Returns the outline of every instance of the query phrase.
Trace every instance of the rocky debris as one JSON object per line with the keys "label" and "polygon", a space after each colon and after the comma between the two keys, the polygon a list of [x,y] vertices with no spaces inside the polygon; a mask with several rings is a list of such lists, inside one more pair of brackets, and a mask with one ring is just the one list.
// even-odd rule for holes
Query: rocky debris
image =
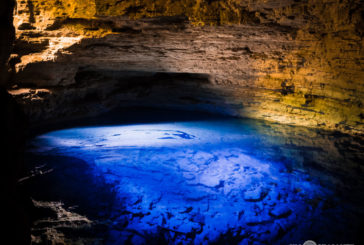
{"label": "rocky debris", "polygon": [[70,239],[65,233],[67,234],[67,230],[74,230],[71,232],[82,232],[82,230],[88,230],[92,227],[92,222],[88,218],[66,209],[65,210],[64,205],[60,202],[49,202],[32,200],[36,211],[33,211],[39,215],[42,213],[43,215],[39,216],[32,226],[32,237],[31,235],[32,244],[42,244],[47,243],[50,241],[54,244],[100,244],[101,241],[98,239],[86,238],[81,238],[73,237]]}

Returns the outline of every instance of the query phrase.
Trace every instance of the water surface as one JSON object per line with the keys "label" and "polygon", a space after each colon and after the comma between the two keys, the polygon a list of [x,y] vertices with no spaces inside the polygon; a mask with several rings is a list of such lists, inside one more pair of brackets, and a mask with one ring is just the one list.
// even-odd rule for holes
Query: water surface
{"label": "water surface", "polygon": [[35,137],[29,145],[27,161],[36,177],[31,180],[30,189],[36,207],[42,211],[32,228],[33,242],[52,241],[64,241],[68,243],[111,244],[279,244],[299,244],[311,239],[319,243],[358,243],[360,238],[363,201],[363,145],[360,138],[303,128],[266,123],[260,121],[229,118],[213,118],[166,122],[158,122],[79,127],[49,132]]}

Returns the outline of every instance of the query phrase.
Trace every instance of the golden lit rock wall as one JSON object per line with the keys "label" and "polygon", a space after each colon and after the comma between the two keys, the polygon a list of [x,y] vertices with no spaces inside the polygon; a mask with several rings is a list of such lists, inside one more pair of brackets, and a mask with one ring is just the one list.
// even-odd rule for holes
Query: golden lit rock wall
{"label": "golden lit rock wall", "polygon": [[282,96],[277,103],[264,104],[261,109],[269,111],[286,111],[285,121],[291,122],[300,121],[300,124],[309,126],[314,122],[334,129],[363,132],[363,123],[364,111],[363,107],[364,97],[364,52],[363,48],[364,12],[362,1],[308,1],[308,3],[301,6],[299,11],[289,8],[285,8],[278,11],[278,16],[284,15],[289,16],[303,16],[307,22],[297,30],[294,38],[297,48],[288,52],[285,59],[271,62],[276,69],[258,78],[258,86],[277,88],[281,84],[283,88],[289,86],[293,91]]}
{"label": "golden lit rock wall", "polygon": [[57,19],[72,18],[92,18],[96,13],[96,7],[94,1],[88,0],[76,0],[78,1],[70,0],[35,0],[21,1],[17,0],[17,9],[14,22],[15,26],[19,28],[22,24],[25,25],[29,25],[35,28],[41,29],[45,29],[53,24]]}
{"label": "golden lit rock wall", "polygon": [[[41,82],[34,79],[33,83],[40,87],[55,86],[60,80],[64,84],[72,84],[78,68],[76,64],[99,66],[115,69],[141,69],[171,72],[207,73],[213,77],[226,100],[226,107],[233,107],[231,114],[286,123],[333,129],[351,133],[364,133],[364,127],[364,52],[363,48],[364,12],[363,1],[357,0],[308,0],[304,1],[284,0],[252,0],[248,1],[236,0],[224,1],[214,0],[162,0],[158,1],[146,0],[135,1],[97,0],[72,1],[68,0],[32,0],[18,2],[18,9],[15,22],[18,29],[18,39],[20,48],[25,43],[31,46],[38,42],[49,42],[48,49],[20,56],[21,62],[17,64],[18,77],[16,82],[21,83],[22,79],[40,69],[41,65],[32,65],[40,62],[53,60],[57,65],[61,75],[67,71],[67,77],[60,78],[53,74]],[[151,28],[148,21],[126,21],[124,16],[128,16],[131,20],[149,17],[174,16],[185,16],[189,24],[176,23],[176,30],[171,30],[164,25],[173,19],[158,19]],[[84,37],[93,38],[98,45],[98,55],[89,53],[84,49],[89,46],[78,45]],[[111,51],[107,49],[123,42],[128,42],[136,55],[131,55],[129,51],[117,49]],[[159,50],[164,56],[153,53],[154,42],[161,43]],[[147,62],[148,57],[154,58],[164,65],[158,66]],[[205,45],[190,40],[200,39]],[[87,54],[93,61],[87,62]],[[35,38],[34,32],[41,36]],[[53,65],[47,62],[46,67]],[[175,57],[180,57],[176,62]]]}

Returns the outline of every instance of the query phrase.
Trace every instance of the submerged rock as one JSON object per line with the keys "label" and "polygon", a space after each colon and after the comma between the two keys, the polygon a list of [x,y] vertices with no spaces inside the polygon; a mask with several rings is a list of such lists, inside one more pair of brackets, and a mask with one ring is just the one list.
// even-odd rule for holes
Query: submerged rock
{"label": "submerged rock", "polygon": [[[229,120],[219,120],[145,124],[74,128],[50,132],[39,136],[32,141],[32,154],[35,159],[43,159],[54,170],[41,175],[32,185],[33,195],[47,199],[57,198],[76,207],[71,212],[82,214],[91,221],[88,228],[77,230],[77,224],[82,225],[79,217],[75,219],[74,229],[67,226],[72,232],[67,233],[63,230],[64,224],[39,222],[70,241],[79,236],[83,239],[99,238],[107,243],[148,243],[148,239],[157,239],[160,243],[184,244],[235,243],[244,242],[262,244],[279,244],[292,242],[295,236],[303,238],[313,234],[325,241],[342,235],[336,231],[345,227],[354,229],[345,229],[345,236],[355,240],[355,232],[358,225],[361,209],[356,209],[356,203],[350,203],[350,208],[338,205],[323,205],[337,194],[337,189],[329,188],[338,182],[338,177],[325,171],[310,175],[311,169],[299,170],[303,166],[291,164],[292,171],[282,171],[288,163],[264,159],[260,153],[269,147],[257,144],[252,147],[253,142],[267,142],[267,136],[260,131],[252,130],[247,122],[236,119]],[[167,131],[171,133],[181,131],[196,136],[190,139],[180,138],[161,139],[160,135]],[[311,231],[312,225],[323,226],[341,218],[338,226],[328,228],[325,232],[318,230]],[[293,156],[315,152],[316,148],[295,147]],[[363,191],[347,184],[344,188],[354,190],[352,197],[358,197]],[[281,159],[282,150],[278,148],[269,159]],[[45,230],[39,228],[34,236],[38,239]],[[97,228],[98,232],[93,237],[87,233]],[[103,143],[102,147],[96,146],[101,138]],[[52,241],[51,237],[45,235],[47,241]],[[56,218],[50,215],[50,220]],[[279,147],[286,147],[285,143]],[[297,160],[291,157],[290,161]]]}
{"label": "submerged rock", "polygon": [[269,213],[272,217],[277,218],[285,218],[291,215],[292,211],[288,206],[288,205],[281,204],[277,204]]}
{"label": "submerged rock", "polygon": [[250,202],[258,202],[263,200],[268,194],[269,193],[268,190],[260,187],[256,188],[252,190],[249,190],[244,192],[244,200]]}

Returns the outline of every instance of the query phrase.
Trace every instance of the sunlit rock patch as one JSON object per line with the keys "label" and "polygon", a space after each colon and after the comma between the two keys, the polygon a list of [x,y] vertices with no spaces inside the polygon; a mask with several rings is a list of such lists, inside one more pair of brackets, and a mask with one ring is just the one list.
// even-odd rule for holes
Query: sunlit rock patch
{"label": "sunlit rock patch", "polygon": [[[257,153],[254,145],[267,139],[267,135],[254,135],[255,131],[249,125],[238,120],[216,120],[208,121],[74,128],[51,132],[37,137],[32,143],[31,153],[33,162],[46,162],[48,166],[54,170],[35,185],[47,184],[52,188],[49,194],[35,194],[35,198],[56,198],[78,208],[80,212],[97,226],[95,234],[108,244],[143,244],[155,240],[157,244],[163,242],[173,244],[191,244],[228,243],[255,244],[302,242],[311,237],[324,242],[356,239],[358,220],[361,214],[350,201],[342,199],[338,193],[339,185],[327,177],[328,173],[323,172],[317,178],[304,168],[295,166],[295,159],[290,159],[283,162],[270,160]],[[316,149],[303,148],[302,152],[308,151],[312,154]],[[278,150],[271,159],[280,159]],[[75,233],[66,233],[71,240]]]}

